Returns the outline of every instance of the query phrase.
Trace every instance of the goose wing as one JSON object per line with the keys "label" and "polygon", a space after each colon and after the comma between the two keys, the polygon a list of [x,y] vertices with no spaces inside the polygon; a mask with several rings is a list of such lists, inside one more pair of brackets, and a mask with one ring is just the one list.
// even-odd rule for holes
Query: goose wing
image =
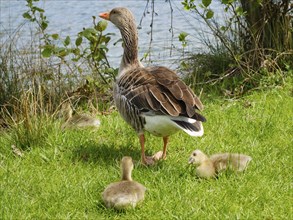
{"label": "goose wing", "polygon": [[196,110],[203,110],[203,105],[199,99],[187,85],[182,82],[175,72],[165,67],[148,67],[146,68],[143,67],[130,70],[121,76],[117,82],[120,92],[119,90],[120,95],[125,97],[128,101],[130,103],[136,106],[141,112],[146,112],[150,111],[156,114],[175,116],[183,116],[201,121],[206,121],[203,116],[196,112]]}

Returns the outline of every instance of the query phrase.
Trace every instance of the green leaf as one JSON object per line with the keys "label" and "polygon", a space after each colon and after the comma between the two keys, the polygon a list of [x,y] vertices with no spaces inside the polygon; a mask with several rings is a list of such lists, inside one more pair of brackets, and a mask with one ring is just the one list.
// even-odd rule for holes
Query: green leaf
{"label": "green leaf", "polygon": [[105,37],[105,43],[108,43],[111,39],[111,37]]}
{"label": "green leaf", "polygon": [[211,9],[208,9],[206,15],[206,19],[211,19],[213,17],[214,13]]}
{"label": "green leaf", "polygon": [[222,2],[221,0],[222,4],[229,5],[236,1],[237,0],[222,0]]}
{"label": "green leaf", "polygon": [[108,36],[100,36],[100,40],[99,41],[100,43],[104,43],[107,44],[110,40],[111,38]]}
{"label": "green leaf", "polygon": [[54,40],[57,40],[59,37],[59,35],[57,34],[53,34],[51,35]]}
{"label": "green leaf", "polygon": [[178,37],[179,39],[179,41],[183,42],[181,41],[186,41],[186,38],[189,34],[185,32],[181,32]]}
{"label": "green leaf", "polygon": [[92,36],[97,34],[98,33],[97,30],[96,30],[92,28],[87,28],[85,29],[81,32],[79,33],[80,35],[86,37],[84,38],[90,39]]}
{"label": "green leaf", "polygon": [[25,13],[23,13],[23,18],[31,20],[32,18],[32,16],[27,12]]}
{"label": "green leaf", "polygon": [[77,56],[81,55],[80,54],[80,49],[78,48],[76,48],[72,50],[72,53]]}
{"label": "green leaf", "polygon": [[51,48],[45,48],[42,52],[42,56],[46,58],[50,57],[51,56],[53,51],[52,50]]}
{"label": "green leaf", "polygon": [[184,9],[188,11],[192,9],[195,9],[196,7],[196,5],[194,5],[194,0],[185,0],[182,2],[181,3],[184,7]]}
{"label": "green leaf", "polygon": [[65,48],[62,48],[60,47],[55,49],[55,54],[56,52],[57,56],[62,57],[67,56],[65,55],[69,55],[68,54]]}
{"label": "green leaf", "polygon": [[106,67],[105,72],[109,74],[113,74],[114,73],[114,69],[110,67],[111,68],[107,68]]}
{"label": "green leaf", "polygon": [[98,48],[101,49],[108,51],[108,49],[106,45],[98,45]]}
{"label": "green leaf", "polygon": [[96,27],[95,26],[96,30],[103,32],[101,31],[103,31],[107,28],[108,22],[104,20],[100,20],[102,21],[99,21]]}
{"label": "green leaf", "polygon": [[206,7],[207,7],[211,4],[211,0],[202,0],[202,4]]}
{"label": "green leaf", "polygon": [[48,23],[44,21],[42,21],[41,25],[41,29],[44,30],[48,27]]}
{"label": "green leaf", "polygon": [[27,3],[29,3],[25,6],[28,6],[30,8],[33,6],[32,1],[33,0],[27,0]]}
{"label": "green leaf", "polygon": [[187,46],[187,43],[186,38],[188,35],[189,34],[185,32],[181,32],[178,37],[180,42],[181,42],[182,46],[185,47]]}
{"label": "green leaf", "polygon": [[227,29],[227,27],[225,26],[221,26],[220,29],[222,31],[226,31]]}
{"label": "green leaf", "polygon": [[33,8],[32,6],[32,11],[44,12],[44,10],[38,7],[34,6]]}
{"label": "green leaf", "polygon": [[224,3],[226,5],[230,3],[230,0],[223,0],[221,1],[223,5]]}
{"label": "green leaf", "polygon": [[244,14],[244,12],[242,7],[237,7],[235,11],[236,11],[237,15],[240,16]]}
{"label": "green leaf", "polygon": [[67,46],[70,44],[70,40],[71,41],[69,36],[68,35],[64,41],[64,45]]}
{"label": "green leaf", "polygon": [[75,42],[75,44],[77,47],[80,46],[83,40],[82,37],[78,37]]}

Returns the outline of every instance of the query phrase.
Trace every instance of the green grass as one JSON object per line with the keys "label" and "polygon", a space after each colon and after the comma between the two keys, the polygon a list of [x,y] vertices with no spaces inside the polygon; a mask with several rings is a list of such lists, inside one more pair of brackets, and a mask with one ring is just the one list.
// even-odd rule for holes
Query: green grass
{"label": "green grass", "polygon": [[[2,131],[0,138],[0,219],[288,219],[292,218],[292,120],[293,112],[292,87],[287,86],[265,91],[254,92],[238,100],[209,99],[205,103],[205,97],[201,97],[205,105],[204,115],[209,119],[205,124],[205,135],[201,138],[193,138],[182,132],[171,136],[167,160],[148,168],[140,165],[140,147],[135,133],[115,112],[108,116],[101,116],[102,126],[98,131],[80,130],[61,132],[58,123],[48,122],[49,129],[45,129],[46,135],[40,135],[46,140],[40,140],[25,150],[23,158],[15,157],[11,150],[11,144],[20,145],[16,140],[14,131]],[[135,161],[134,179],[145,185],[148,189],[145,200],[137,209],[120,212],[105,208],[101,199],[101,193],[109,183],[119,180],[120,176],[119,166],[120,160],[125,155],[131,155]],[[238,152],[248,154],[254,158],[244,174],[224,173],[216,180],[200,180],[195,177],[194,168],[187,165],[188,156],[196,147],[210,154],[221,152]],[[147,149],[150,154],[162,149],[162,139],[147,135]]]}

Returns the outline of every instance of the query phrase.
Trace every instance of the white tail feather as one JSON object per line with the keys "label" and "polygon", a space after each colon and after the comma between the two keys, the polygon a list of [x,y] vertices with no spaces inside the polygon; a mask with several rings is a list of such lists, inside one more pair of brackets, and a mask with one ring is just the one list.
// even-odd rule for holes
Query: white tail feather
{"label": "white tail feather", "polygon": [[[145,130],[157,136],[168,136],[172,134],[177,132],[178,130],[182,130],[188,134],[192,136],[201,136],[204,134],[204,130],[201,122],[198,122],[194,119],[181,116],[177,117],[168,116],[164,115],[143,115],[145,118],[146,123],[145,126]],[[200,128],[199,127],[199,131],[194,131],[187,128],[185,128],[181,126],[177,123],[174,121],[180,121],[192,124],[198,123]]]}

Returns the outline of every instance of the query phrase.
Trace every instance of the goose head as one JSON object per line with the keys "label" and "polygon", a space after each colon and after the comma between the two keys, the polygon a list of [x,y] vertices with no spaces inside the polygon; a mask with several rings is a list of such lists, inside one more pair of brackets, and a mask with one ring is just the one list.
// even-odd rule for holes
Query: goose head
{"label": "goose head", "polygon": [[120,29],[120,30],[130,26],[130,25],[135,26],[135,19],[131,11],[126,8],[122,7],[118,7],[113,9],[109,12],[104,12],[99,14],[99,17],[103,18],[103,19],[111,21],[114,25]]}
{"label": "goose head", "polygon": [[200,165],[201,164],[206,160],[208,160],[207,154],[206,156],[202,151],[201,151],[197,149],[198,150],[194,150],[190,156],[188,162],[190,164]]}
{"label": "goose head", "polygon": [[122,178],[122,180],[132,181],[132,179],[131,174],[134,166],[133,163],[132,158],[128,156],[124,156],[121,161]]}
{"label": "goose head", "polygon": [[126,8],[120,7],[112,9],[110,12],[104,12],[99,14],[99,16],[103,19],[111,21],[120,31],[123,41],[124,54],[123,55],[119,70],[119,74],[120,73],[125,69],[129,68],[134,68],[142,66],[138,58],[138,35],[136,26],[135,19],[131,11]]}

